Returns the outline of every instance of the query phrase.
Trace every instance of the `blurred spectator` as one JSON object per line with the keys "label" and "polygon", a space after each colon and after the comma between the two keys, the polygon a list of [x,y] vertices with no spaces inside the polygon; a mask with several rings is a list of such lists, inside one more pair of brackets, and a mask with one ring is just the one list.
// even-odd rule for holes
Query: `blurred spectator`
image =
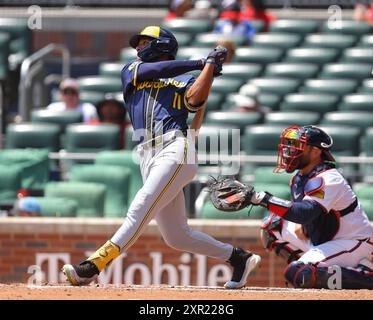
{"label": "blurred spectator", "polygon": [[259,112],[263,114],[270,112],[271,108],[261,105],[259,101],[259,89],[255,85],[251,84],[246,84],[241,87],[239,91],[239,95],[236,99],[236,102],[232,109],[239,112]]}
{"label": "blurred spectator", "polygon": [[25,197],[18,200],[17,201],[14,208],[13,213],[15,216],[28,217],[32,217],[41,216],[41,207],[39,202],[37,198],[31,197]]}
{"label": "blurred spectator", "polygon": [[213,31],[213,32],[218,33],[229,35],[240,35],[245,36],[248,42],[251,40],[254,35],[256,30],[248,20],[240,20],[241,10],[240,3],[235,1],[223,1],[222,5],[222,9],[217,22]]}
{"label": "blurred spectator", "polygon": [[225,47],[228,50],[226,60],[225,58],[225,63],[231,63],[234,56],[236,48],[236,46],[234,42],[230,40],[226,39],[221,39],[216,42],[216,46],[220,45],[221,46]]}
{"label": "blurred spectator", "polygon": [[176,18],[181,18],[185,17],[186,13],[191,7],[190,1],[188,0],[171,0],[169,6],[169,11],[167,15],[164,19],[165,20],[172,20]]}
{"label": "blurred spectator", "polygon": [[373,1],[369,7],[361,3],[357,3],[355,6],[353,16],[354,20],[359,21],[366,22],[372,25],[373,25]]}
{"label": "blurred spectator", "polygon": [[266,9],[265,5],[263,0],[242,0],[242,8],[240,18],[241,21],[249,20],[260,20],[264,22],[265,24],[265,31],[269,31],[269,26],[272,21],[276,20],[276,16],[273,15],[267,12]]}
{"label": "blurred spectator", "polygon": [[99,123],[106,123],[115,124],[119,126],[120,130],[120,140],[121,148],[124,148],[124,137],[125,129],[128,124],[126,120],[126,110],[123,103],[113,98],[109,97],[104,100],[100,101],[96,106],[98,116],[98,120],[93,121],[89,122],[92,124]]}
{"label": "blurred spectator", "polygon": [[93,105],[89,103],[85,103],[80,101],[79,92],[79,87],[78,82],[74,79],[68,78],[61,81],[59,89],[60,99],[61,101],[51,103],[47,107],[48,110],[58,111],[71,110],[77,110],[81,112],[83,118],[83,122],[88,122],[94,119],[97,119],[97,114],[96,109]]}
{"label": "blurred spectator", "polygon": [[206,18],[209,19],[213,20],[217,17],[216,16],[215,10],[213,10],[211,2],[208,0],[197,0],[192,8],[185,13],[185,16],[189,18],[200,19]]}

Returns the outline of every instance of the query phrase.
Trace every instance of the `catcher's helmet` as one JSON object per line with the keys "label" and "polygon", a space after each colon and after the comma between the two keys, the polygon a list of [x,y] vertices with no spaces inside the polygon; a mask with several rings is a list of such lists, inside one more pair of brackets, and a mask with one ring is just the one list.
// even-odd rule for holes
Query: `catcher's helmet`
{"label": "catcher's helmet", "polygon": [[278,172],[284,168],[286,172],[290,173],[297,169],[300,157],[304,152],[306,145],[314,146],[322,150],[323,161],[336,162],[330,151],[333,144],[332,137],[320,128],[315,126],[306,126],[302,127],[294,126],[290,126],[284,130],[280,136],[281,140],[278,146],[278,158],[276,167],[274,172]]}
{"label": "catcher's helmet", "polygon": [[156,61],[161,55],[165,54],[169,55],[171,59],[175,59],[178,49],[178,43],[174,35],[169,31],[161,27],[157,26],[148,26],[139,33],[131,37],[129,42],[131,47],[135,48],[138,44],[141,37],[149,37],[154,39],[151,42],[138,52],[138,57],[143,61],[147,62]]}

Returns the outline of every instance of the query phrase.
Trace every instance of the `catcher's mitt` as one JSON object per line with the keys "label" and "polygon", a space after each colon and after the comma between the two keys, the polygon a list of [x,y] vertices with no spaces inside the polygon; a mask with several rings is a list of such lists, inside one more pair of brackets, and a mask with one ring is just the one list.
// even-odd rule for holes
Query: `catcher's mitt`
{"label": "catcher's mitt", "polygon": [[211,193],[210,197],[213,204],[215,208],[222,211],[231,212],[238,211],[246,207],[251,204],[251,197],[255,191],[253,186],[248,186],[236,180],[228,178],[224,178],[218,179],[213,178],[209,183],[209,190]]}

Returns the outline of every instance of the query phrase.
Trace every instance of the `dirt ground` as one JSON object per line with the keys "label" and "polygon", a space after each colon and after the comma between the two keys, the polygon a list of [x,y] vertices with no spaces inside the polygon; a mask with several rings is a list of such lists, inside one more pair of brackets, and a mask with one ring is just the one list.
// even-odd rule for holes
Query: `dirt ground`
{"label": "dirt ground", "polygon": [[83,287],[74,287],[66,285],[58,285],[28,286],[24,284],[16,284],[6,285],[4,284],[0,286],[0,300],[185,300],[294,300],[373,300],[373,291],[367,290],[307,290],[284,288],[275,288],[249,287],[239,290],[226,290],[221,288],[211,287],[182,287],[160,286],[136,286],[94,285]]}

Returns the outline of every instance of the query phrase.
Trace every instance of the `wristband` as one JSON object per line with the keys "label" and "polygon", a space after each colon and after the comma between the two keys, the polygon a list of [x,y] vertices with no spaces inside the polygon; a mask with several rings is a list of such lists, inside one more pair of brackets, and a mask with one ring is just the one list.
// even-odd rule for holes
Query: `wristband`
{"label": "wristband", "polygon": [[206,60],[205,64],[211,64],[215,66],[217,66],[217,63],[214,61],[210,60]]}

